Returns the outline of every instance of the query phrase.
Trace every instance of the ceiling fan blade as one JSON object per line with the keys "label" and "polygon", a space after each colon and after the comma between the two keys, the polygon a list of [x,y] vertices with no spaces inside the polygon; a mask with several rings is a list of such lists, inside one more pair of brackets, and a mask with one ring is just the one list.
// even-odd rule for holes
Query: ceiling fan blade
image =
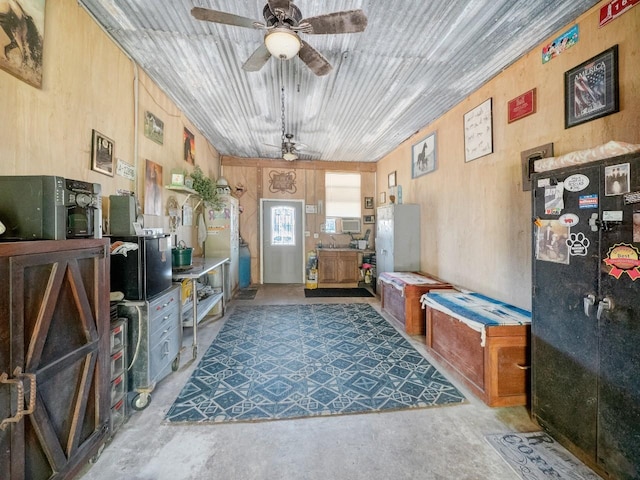
{"label": "ceiling fan blade", "polygon": [[223,12],[199,7],[195,7],[190,11],[193,17],[199,20],[234,26],[256,29],[261,28],[260,23],[249,18]]}
{"label": "ceiling fan blade", "polygon": [[[300,23],[301,31],[312,34],[329,34],[356,33],[364,31],[367,25],[368,21],[366,16],[362,10],[358,10],[342,11],[303,19]],[[305,27],[308,23],[310,29]]]}
{"label": "ceiling fan blade", "polygon": [[269,52],[264,43],[258,47],[242,66],[242,69],[246,71],[258,71],[264,66],[271,56],[270,52]]}
{"label": "ceiling fan blade", "polygon": [[289,0],[268,0],[267,2],[269,5],[270,10],[275,14],[275,10],[276,8],[281,9],[285,12],[289,10],[290,2]]}
{"label": "ceiling fan blade", "polygon": [[323,55],[308,44],[308,43],[301,39],[302,46],[298,54],[301,60],[318,76],[323,76],[329,73],[332,69],[331,65]]}

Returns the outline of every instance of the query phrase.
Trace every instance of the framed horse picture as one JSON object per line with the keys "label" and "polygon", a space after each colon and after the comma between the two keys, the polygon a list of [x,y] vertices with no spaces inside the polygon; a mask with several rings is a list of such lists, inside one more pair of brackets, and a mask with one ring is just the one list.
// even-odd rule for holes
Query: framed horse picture
{"label": "framed horse picture", "polygon": [[16,77],[37,88],[41,88],[42,82],[45,0],[0,0],[0,44],[0,48],[4,55],[0,55],[0,67]]}
{"label": "framed horse picture", "polygon": [[435,131],[417,143],[412,146],[412,178],[416,178],[428,173],[433,172],[436,168],[437,153],[436,148],[436,132]]}

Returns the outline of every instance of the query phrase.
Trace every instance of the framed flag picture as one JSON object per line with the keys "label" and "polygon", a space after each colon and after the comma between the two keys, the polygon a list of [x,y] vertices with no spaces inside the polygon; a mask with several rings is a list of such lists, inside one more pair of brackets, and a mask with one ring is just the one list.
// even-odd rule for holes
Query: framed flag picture
{"label": "framed flag picture", "polygon": [[618,68],[618,46],[617,44],[565,73],[565,128],[569,128],[619,111]]}

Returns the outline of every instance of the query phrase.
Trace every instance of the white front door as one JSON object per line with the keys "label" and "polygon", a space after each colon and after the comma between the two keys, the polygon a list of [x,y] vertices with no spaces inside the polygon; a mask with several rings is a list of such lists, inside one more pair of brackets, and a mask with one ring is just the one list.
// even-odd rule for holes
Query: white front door
{"label": "white front door", "polygon": [[288,201],[261,199],[261,237],[262,283],[304,283],[304,249],[303,234],[303,200],[289,200]]}

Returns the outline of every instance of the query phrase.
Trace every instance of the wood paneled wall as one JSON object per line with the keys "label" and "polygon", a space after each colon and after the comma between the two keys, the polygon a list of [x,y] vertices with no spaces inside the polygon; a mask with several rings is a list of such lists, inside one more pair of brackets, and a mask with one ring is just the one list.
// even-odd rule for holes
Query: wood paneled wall
{"label": "wood paneled wall", "polygon": [[[74,0],[56,0],[46,2],[45,23],[43,86],[39,90],[0,69],[0,175],[53,175],[102,184],[104,215],[108,219],[108,197],[119,189],[135,191],[144,206],[144,176],[145,160],[149,159],[163,167],[163,184],[169,184],[171,170],[178,167],[190,171],[194,168],[183,160],[183,128],[187,127],[196,137],[196,163],[213,179],[219,175],[219,155],[177,107],[148,76],[127,57]],[[91,156],[92,128],[114,141],[116,158],[135,166],[137,180],[131,181],[118,175],[111,177],[91,170]],[[144,113],[148,110],[164,122],[164,141],[161,146],[143,135]],[[145,226],[168,226],[168,216],[145,216]],[[191,243],[195,233],[192,227],[180,227],[177,236]],[[163,190],[163,206],[167,201],[171,192]],[[183,202],[186,197],[178,194],[178,201]]]}
{"label": "wood paneled wall", "polygon": [[[603,28],[598,28],[598,9],[608,2],[602,2],[578,19],[579,42],[546,64],[541,61],[542,48],[570,28],[571,24],[560,30],[433,123],[426,126],[379,162],[377,188],[379,192],[387,191],[387,174],[397,169],[398,184],[403,187],[404,202],[421,204],[422,232],[421,269],[449,282],[492,296],[524,308],[531,307],[531,250],[532,224],[530,192],[522,190],[520,156],[522,151],[551,142],[557,155],[596,146],[612,140],[640,144],[640,35],[640,7],[633,8]],[[564,129],[564,72],[578,65],[615,44],[619,44],[620,112],[568,129]],[[463,115],[491,97],[493,101],[493,153],[467,163],[464,156]],[[416,179],[411,178],[411,146],[433,131],[437,132],[437,170]],[[507,102],[532,88],[537,88],[537,113],[512,123],[507,123]]]}

